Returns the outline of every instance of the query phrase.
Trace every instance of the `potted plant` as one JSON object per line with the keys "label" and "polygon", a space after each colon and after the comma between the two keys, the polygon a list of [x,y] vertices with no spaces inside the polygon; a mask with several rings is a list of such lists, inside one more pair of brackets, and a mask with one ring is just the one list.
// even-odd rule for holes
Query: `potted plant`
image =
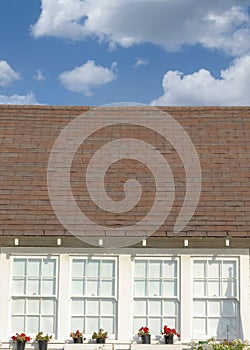
{"label": "potted plant", "polygon": [[150,344],[151,342],[151,335],[148,327],[141,327],[138,331],[138,336],[141,337],[142,344]]}
{"label": "potted plant", "polygon": [[92,339],[95,339],[96,341],[96,343],[105,343],[107,336],[108,336],[106,331],[104,331],[101,327],[98,332],[99,333],[95,332],[92,335]]}
{"label": "potted plant", "polygon": [[168,326],[164,325],[162,334],[164,335],[165,343],[166,344],[173,344],[173,339],[175,334],[179,339],[180,335],[175,329],[172,329],[168,327]]}
{"label": "potted plant", "polygon": [[36,336],[35,340],[38,341],[39,349],[40,350],[47,350],[47,345],[50,340],[51,340],[52,336],[53,335],[47,335],[49,334],[44,335],[42,331],[41,331],[37,333]]}
{"label": "potted plant", "polygon": [[16,342],[17,346],[17,350],[24,350],[26,342],[29,341],[30,341],[31,338],[24,333],[16,333],[16,335],[14,335],[11,337],[14,342]]}
{"label": "potted plant", "polygon": [[83,343],[83,340],[87,339],[83,337],[83,333],[78,330],[74,331],[76,332],[71,332],[70,335],[72,338],[74,343]]}

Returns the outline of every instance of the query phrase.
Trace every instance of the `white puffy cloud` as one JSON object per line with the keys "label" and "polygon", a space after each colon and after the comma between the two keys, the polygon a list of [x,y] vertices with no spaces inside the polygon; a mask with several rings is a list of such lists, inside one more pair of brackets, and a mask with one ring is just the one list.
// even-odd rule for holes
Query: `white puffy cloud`
{"label": "white puffy cloud", "polygon": [[74,70],[64,72],[59,75],[59,79],[61,82],[68,90],[85,94],[87,96],[92,96],[93,94],[91,90],[94,88],[100,87],[116,79],[116,66],[117,66],[115,62],[112,64],[110,69],[99,65],[96,65],[95,61],[90,60],[86,63],[73,69]]}
{"label": "white puffy cloud", "polygon": [[8,104],[25,105],[32,105],[39,104],[36,99],[36,96],[32,92],[25,95],[11,95],[13,96],[0,95],[0,104]]}
{"label": "white puffy cloud", "polygon": [[138,57],[137,56],[136,61],[133,67],[136,68],[137,68],[141,66],[145,66],[149,64],[149,59],[145,58],[140,58]]}
{"label": "white puffy cloud", "polygon": [[245,56],[234,60],[231,66],[225,70],[222,71],[219,79],[214,78],[208,70],[202,69],[192,74],[184,75],[180,72],[176,71],[168,71],[163,78],[162,85],[164,92],[162,96],[151,102],[151,105],[218,105],[222,106],[245,105],[250,105],[250,55]]}
{"label": "white puffy cloud", "polygon": [[193,45],[200,44],[207,48],[223,50],[234,56],[242,55],[250,52],[250,20],[248,10],[249,0],[237,0],[237,7],[234,0],[200,0],[197,7],[197,0],[188,0],[188,6],[186,0],[170,0],[166,1],[144,0],[89,0],[85,1],[79,0],[41,0],[41,13],[39,19],[31,28],[34,37],[47,36],[53,36],[75,40],[81,40],[89,36],[108,42],[111,46],[118,44],[125,47],[148,42],[161,46],[168,50],[173,51],[180,49],[183,44]]}
{"label": "white puffy cloud", "polygon": [[9,85],[14,81],[20,79],[20,75],[12,69],[10,65],[5,61],[4,60],[0,60],[0,86],[4,87]]}

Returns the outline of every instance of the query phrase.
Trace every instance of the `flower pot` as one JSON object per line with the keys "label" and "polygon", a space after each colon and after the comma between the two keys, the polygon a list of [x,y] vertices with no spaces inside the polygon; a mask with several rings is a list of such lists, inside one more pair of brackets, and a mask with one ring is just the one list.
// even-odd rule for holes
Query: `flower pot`
{"label": "flower pot", "polygon": [[145,334],[141,336],[142,344],[150,344],[151,342],[151,335],[149,334]]}
{"label": "flower pot", "polygon": [[96,338],[96,343],[99,343],[104,344],[106,340],[106,338]]}
{"label": "flower pot", "polygon": [[79,337],[77,338],[73,338],[73,342],[76,343],[83,343],[83,337]]}
{"label": "flower pot", "polygon": [[16,342],[17,346],[17,350],[24,350],[25,348],[25,346],[26,342],[24,341],[17,340]]}
{"label": "flower pot", "polygon": [[173,344],[173,341],[174,335],[164,335],[165,343],[166,344]]}
{"label": "flower pot", "polygon": [[40,350],[47,350],[47,346],[48,342],[47,340],[40,340],[38,341],[39,349]]}

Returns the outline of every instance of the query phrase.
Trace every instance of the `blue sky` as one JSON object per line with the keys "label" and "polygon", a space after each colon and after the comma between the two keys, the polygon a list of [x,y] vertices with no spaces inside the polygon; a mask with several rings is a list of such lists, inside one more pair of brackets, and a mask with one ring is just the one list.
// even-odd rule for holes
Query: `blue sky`
{"label": "blue sky", "polygon": [[211,0],[119,0],[0,0],[0,103],[63,105],[100,105],[119,102],[130,102],[159,105],[250,105],[250,30],[249,1]]}

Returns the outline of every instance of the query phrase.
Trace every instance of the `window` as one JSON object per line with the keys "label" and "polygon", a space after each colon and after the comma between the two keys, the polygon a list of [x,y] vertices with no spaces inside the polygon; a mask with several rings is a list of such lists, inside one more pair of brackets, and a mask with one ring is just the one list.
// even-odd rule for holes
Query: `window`
{"label": "window", "polygon": [[115,336],[116,330],[116,312],[117,308],[116,293],[116,259],[94,258],[83,258],[74,258],[72,261],[72,277],[71,292],[72,296],[71,301],[71,329],[83,329],[86,334],[91,334],[101,328],[105,329],[109,334],[111,336]]}
{"label": "window", "polygon": [[24,331],[32,335],[41,330],[55,335],[56,313],[57,306],[56,277],[57,262],[55,258],[13,258],[12,288],[11,309],[11,324],[12,332]]}
{"label": "window", "polygon": [[167,323],[172,328],[179,329],[179,304],[178,259],[141,259],[137,258],[134,263],[134,333],[135,335],[141,326],[148,326],[153,334],[161,334],[162,326]]}
{"label": "window", "polygon": [[239,321],[239,307],[238,274],[237,269],[238,263],[237,259],[220,259],[193,260],[193,335],[194,339],[206,337],[216,336],[217,339],[225,339],[229,335],[230,339],[238,337],[239,331],[238,327]]}

